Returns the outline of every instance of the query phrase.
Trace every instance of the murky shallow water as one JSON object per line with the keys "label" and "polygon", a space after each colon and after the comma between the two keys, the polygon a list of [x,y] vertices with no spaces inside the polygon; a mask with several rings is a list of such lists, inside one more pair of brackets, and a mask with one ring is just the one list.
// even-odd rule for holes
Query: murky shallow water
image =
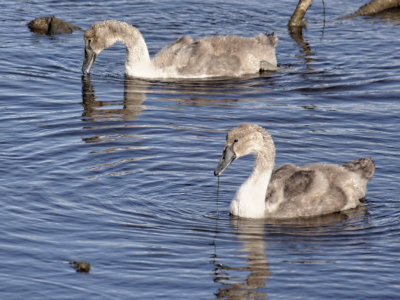
{"label": "murky shallow water", "polygon": [[[357,9],[364,2],[354,3],[326,1],[326,18],[324,23],[322,3],[315,3],[308,13],[309,24],[302,43],[297,43],[288,35],[286,24],[294,5],[291,0],[268,5],[262,1],[238,2],[174,2],[168,1],[128,3],[123,1],[89,2],[18,1],[4,5],[0,38],[1,141],[0,172],[1,259],[0,294],[2,299],[140,298],[188,298],[207,299],[238,296],[245,298],[294,299],[397,298],[400,292],[399,277],[400,226],[399,183],[399,88],[400,48],[398,15],[379,18],[360,18],[338,21],[334,19]],[[252,157],[242,158],[224,172],[217,195],[217,179],[212,175],[224,143],[226,130],[243,122],[256,122],[271,131],[277,147],[277,164],[320,162],[340,163],[363,156],[371,156],[376,164],[376,173],[369,184],[365,208],[340,215],[291,224],[238,220],[229,217],[228,206],[237,187],[252,169]],[[250,35],[273,30],[280,38],[277,54],[282,71],[248,78],[170,82],[146,81],[124,78],[124,48],[118,44],[100,54],[90,77],[81,78],[80,69],[83,56],[82,32],[51,37],[30,33],[26,25],[32,18],[51,14],[87,29],[95,21],[114,18],[135,24],[142,32],[152,53],[184,33],[197,37],[214,33]],[[91,262],[90,274],[78,274],[68,264],[71,259]]]}

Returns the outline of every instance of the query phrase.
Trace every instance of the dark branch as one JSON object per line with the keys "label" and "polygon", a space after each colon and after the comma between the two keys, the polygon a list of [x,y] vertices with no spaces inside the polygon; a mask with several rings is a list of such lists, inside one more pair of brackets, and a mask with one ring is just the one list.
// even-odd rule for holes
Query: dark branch
{"label": "dark branch", "polygon": [[306,21],[303,21],[304,16],[307,10],[312,4],[312,0],[299,0],[299,2],[295,10],[288,23],[288,27],[291,33],[299,33],[305,25]]}
{"label": "dark branch", "polygon": [[371,16],[390,8],[398,7],[400,3],[400,0],[371,0],[370,2],[360,7],[357,11],[342,18],[340,19],[346,19],[359,16]]}

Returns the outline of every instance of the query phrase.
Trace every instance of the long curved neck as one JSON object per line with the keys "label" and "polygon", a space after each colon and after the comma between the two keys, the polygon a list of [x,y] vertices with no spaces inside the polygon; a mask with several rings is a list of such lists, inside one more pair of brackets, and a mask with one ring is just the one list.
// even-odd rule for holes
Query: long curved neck
{"label": "long curved neck", "polygon": [[144,39],[140,32],[135,27],[130,26],[125,28],[117,38],[117,40],[125,44],[126,48],[126,60],[125,64],[126,72],[129,75],[140,74],[142,70],[148,68],[151,62],[148,50]]}
{"label": "long curved neck", "polygon": [[270,158],[261,154],[256,155],[254,168],[250,176],[241,186],[237,192],[230,206],[231,213],[240,217],[251,218],[260,218],[264,217],[265,207],[265,201],[267,189],[270,180],[274,165],[274,157]]}

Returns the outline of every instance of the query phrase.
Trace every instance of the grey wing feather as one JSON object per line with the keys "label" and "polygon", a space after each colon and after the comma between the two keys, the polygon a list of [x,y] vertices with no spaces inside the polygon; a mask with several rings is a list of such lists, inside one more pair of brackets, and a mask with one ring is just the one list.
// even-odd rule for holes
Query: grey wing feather
{"label": "grey wing feather", "polygon": [[284,190],[284,196],[289,199],[295,197],[295,196],[300,194],[304,194],[309,190],[313,180],[315,176],[315,171],[313,170],[300,170],[295,172],[285,181]]}

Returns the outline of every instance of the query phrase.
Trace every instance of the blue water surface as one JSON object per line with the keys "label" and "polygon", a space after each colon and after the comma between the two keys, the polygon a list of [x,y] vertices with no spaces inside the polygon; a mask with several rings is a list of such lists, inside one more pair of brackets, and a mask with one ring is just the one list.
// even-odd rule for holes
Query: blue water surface
{"label": "blue water surface", "polygon": [[[339,18],[357,10],[365,1],[315,1],[307,13],[308,23],[301,39],[290,35],[286,25],[298,1],[103,1],[20,1],[2,3],[0,42],[0,110],[0,299],[231,299],[396,299],[400,297],[400,186],[399,181],[400,149],[400,14],[395,12],[374,17]],[[270,131],[277,148],[276,164],[321,162],[341,163],[361,157],[373,157],[377,169],[368,186],[366,202],[360,209],[313,220],[286,222],[240,220],[229,217],[229,204],[237,188],[251,171],[254,158],[246,157],[234,162],[218,181],[212,174],[224,146],[226,130],[244,122],[257,123]],[[124,74],[125,46],[116,44],[100,54],[89,76],[81,77],[84,47],[82,30],[54,36],[35,34],[28,29],[27,23],[35,18],[53,15],[86,29],[98,20],[116,19],[135,25],[143,34],[151,55],[185,33],[195,37],[217,34],[255,35],[261,32],[275,32],[279,37],[277,56],[280,71],[241,78],[222,78],[211,80],[162,81],[127,78]],[[70,266],[69,261],[88,261],[92,267],[88,274],[78,273]]]}

